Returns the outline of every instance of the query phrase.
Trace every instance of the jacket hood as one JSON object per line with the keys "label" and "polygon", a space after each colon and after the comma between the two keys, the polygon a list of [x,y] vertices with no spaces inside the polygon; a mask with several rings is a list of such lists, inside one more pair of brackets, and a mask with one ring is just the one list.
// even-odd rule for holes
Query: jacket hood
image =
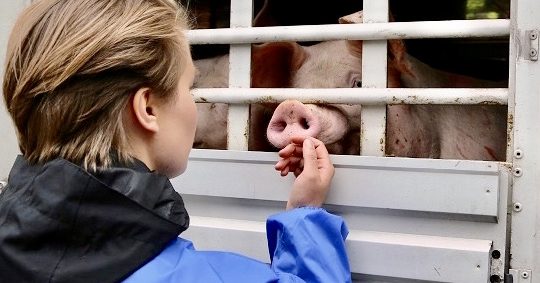
{"label": "jacket hood", "polygon": [[126,167],[115,167],[91,173],[64,159],[55,159],[43,165],[31,165],[20,155],[15,162],[8,180],[8,185],[0,196],[0,277],[2,282],[113,282],[121,280],[161,252],[166,245],[189,226],[189,218],[181,197],[173,188],[167,177],[151,172],[142,162],[137,161]]}

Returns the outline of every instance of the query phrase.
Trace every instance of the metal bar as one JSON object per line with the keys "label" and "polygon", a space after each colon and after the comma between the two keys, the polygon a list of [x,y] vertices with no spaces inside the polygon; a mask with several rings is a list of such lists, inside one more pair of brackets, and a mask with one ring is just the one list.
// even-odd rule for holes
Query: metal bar
{"label": "metal bar", "polygon": [[470,20],[436,21],[404,22],[349,24],[310,25],[240,28],[206,29],[191,30],[187,32],[191,44],[240,44],[282,41],[322,41],[344,39],[375,40],[398,39],[441,38],[497,37],[508,36],[510,31],[510,19],[495,19],[493,20]]}
{"label": "metal bar", "polygon": [[[361,109],[360,155],[381,156],[385,156],[386,132],[386,105],[364,105]],[[363,41],[362,48],[362,88],[383,88],[387,86],[387,40]],[[369,0],[363,2],[363,22],[367,23],[374,22],[388,22],[389,6],[387,0]]]}
{"label": "metal bar", "polygon": [[349,88],[302,89],[298,88],[201,88],[193,90],[195,102],[227,103],[236,104],[269,103],[279,103],[288,99],[295,99],[304,103],[317,103],[375,105],[398,104],[441,104],[462,105],[483,104],[506,105],[508,98],[508,88],[502,88]]}
{"label": "metal bar", "polygon": [[[249,105],[229,105],[228,120],[228,128],[227,143],[228,149],[243,150],[248,150],[249,122]],[[249,88],[251,80],[250,77],[251,59],[251,48],[249,44],[231,45],[229,53],[229,87],[236,88]],[[236,28],[250,27],[252,19],[252,1],[235,0],[231,0],[231,27]]]}

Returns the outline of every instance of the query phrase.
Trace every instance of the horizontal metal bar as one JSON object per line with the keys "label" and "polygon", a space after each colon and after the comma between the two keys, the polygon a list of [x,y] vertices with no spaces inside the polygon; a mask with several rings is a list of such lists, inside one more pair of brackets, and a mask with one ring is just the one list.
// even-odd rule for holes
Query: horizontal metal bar
{"label": "horizontal metal bar", "polygon": [[320,41],[344,39],[353,40],[413,39],[424,38],[454,38],[477,37],[491,37],[508,36],[510,29],[510,19],[496,19],[494,20],[469,20],[435,21],[405,22],[349,24],[310,25],[239,28],[199,29],[186,31],[191,44],[238,44],[283,41]]}
{"label": "horizontal metal bar", "polygon": [[336,88],[314,89],[286,88],[199,88],[192,91],[196,102],[205,102],[239,104],[266,103],[278,103],[288,99],[294,99],[306,103],[356,104],[369,105],[402,104],[435,104],[468,105],[475,104],[506,105],[508,98],[508,88],[502,88]]}

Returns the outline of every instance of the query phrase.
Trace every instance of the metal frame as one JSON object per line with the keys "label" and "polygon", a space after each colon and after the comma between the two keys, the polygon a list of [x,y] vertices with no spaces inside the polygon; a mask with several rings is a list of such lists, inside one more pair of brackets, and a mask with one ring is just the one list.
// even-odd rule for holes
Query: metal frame
{"label": "metal frame", "polygon": [[510,68],[509,105],[510,121],[512,125],[513,139],[510,143],[509,156],[512,160],[514,177],[512,199],[511,248],[512,256],[510,260],[510,273],[514,275],[514,283],[536,282],[540,280],[540,243],[536,235],[540,234],[540,193],[539,189],[540,179],[539,171],[540,155],[538,148],[540,144],[540,134],[538,130],[538,123],[540,119],[540,64],[537,60],[538,52],[531,52],[533,48],[538,48],[538,35],[534,39],[531,34],[540,32],[540,19],[538,15],[540,8],[540,1],[521,1],[513,0],[511,10],[511,23]]}
{"label": "metal frame", "polygon": [[[512,176],[508,164],[495,162],[384,158],[385,104],[510,104],[510,89],[386,89],[386,40],[401,38],[440,38],[506,36],[510,34],[510,20],[485,20],[397,23],[388,23],[388,1],[365,0],[363,15],[365,24],[312,26],[238,28],[189,31],[188,36],[192,44],[240,44],[292,40],[297,41],[347,39],[363,39],[363,89],[251,89],[244,86],[236,87],[232,78],[229,89],[198,89],[193,92],[198,102],[219,102],[241,104],[264,102],[279,102],[292,97],[304,102],[359,103],[363,105],[362,123],[370,131],[361,133],[362,155],[373,156],[332,156],[337,169],[332,192],[327,201],[326,208],[345,217],[352,231],[347,242],[355,280],[385,282],[426,280],[436,282],[488,282],[492,276],[502,279],[508,267],[508,207]],[[192,226],[185,235],[192,238],[199,248],[233,250],[267,261],[264,243],[264,221],[268,214],[281,211],[287,197],[292,178],[284,183],[271,169],[277,158],[276,153],[248,152],[240,147],[241,151],[194,150],[191,155],[190,166],[185,174],[172,181],[184,198],[193,217]],[[241,117],[238,126],[248,120]],[[244,60],[248,60],[250,53],[244,53]],[[251,11],[241,17],[251,16]]]}

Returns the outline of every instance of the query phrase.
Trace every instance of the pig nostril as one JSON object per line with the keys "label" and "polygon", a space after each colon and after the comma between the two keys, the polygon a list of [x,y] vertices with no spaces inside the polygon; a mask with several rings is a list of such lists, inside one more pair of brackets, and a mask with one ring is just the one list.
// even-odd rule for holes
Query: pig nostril
{"label": "pig nostril", "polygon": [[273,124],[273,129],[278,132],[283,132],[287,125],[288,124],[284,121],[278,121],[274,123]]}
{"label": "pig nostril", "polygon": [[303,118],[304,119],[301,119],[300,123],[304,130],[305,128],[305,130],[309,129],[309,121],[308,123],[307,119]]}

